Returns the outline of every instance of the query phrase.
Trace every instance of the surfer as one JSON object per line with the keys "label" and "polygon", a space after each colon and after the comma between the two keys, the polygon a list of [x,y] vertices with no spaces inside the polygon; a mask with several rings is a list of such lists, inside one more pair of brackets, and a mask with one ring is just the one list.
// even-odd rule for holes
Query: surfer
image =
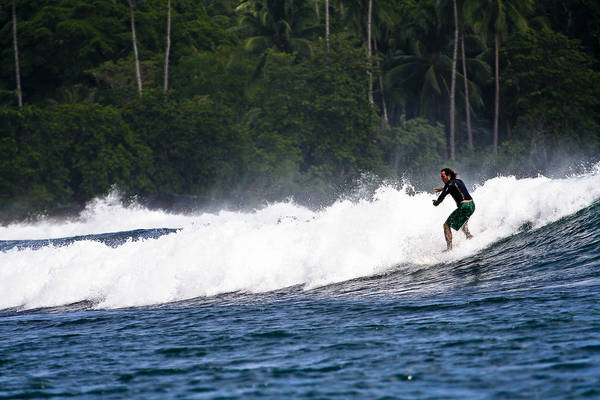
{"label": "surfer", "polygon": [[451,228],[457,231],[462,228],[468,240],[473,237],[469,231],[467,225],[468,220],[475,210],[475,206],[472,198],[468,192],[463,181],[457,178],[457,174],[451,168],[445,168],[441,170],[441,180],[446,185],[442,188],[434,188],[435,192],[441,192],[437,200],[433,200],[433,205],[437,206],[443,201],[447,194],[451,194],[457,205],[457,209],[451,213],[443,225],[445,238],[447,245],[447,251],[452,250],[452,233]]}

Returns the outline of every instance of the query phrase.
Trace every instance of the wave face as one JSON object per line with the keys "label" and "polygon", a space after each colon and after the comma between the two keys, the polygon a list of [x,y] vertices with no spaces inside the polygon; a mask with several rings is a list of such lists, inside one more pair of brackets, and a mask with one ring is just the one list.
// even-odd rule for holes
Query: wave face
{"label": "wave face", "polygon": [[116,193],[91,202],[76,219],[61,221],[43,219],[36,222],[11,224],[0,228],[0,309],[21,310],[69,305],[84,302],[94,308],[116,308],[160,304],[233,292],[258,293],[298,286],[306,290],[335,284],[369,286],[366,280],[350,282],[358,278],[393,276],[400,286],[395,290],[438,291],[451,284],[442,273],[434,276],[425,272],[437,265],[453,265],[462,268],[487,265],[501,277],[520,276],[513,279],[534,279],[522,275],[529,269],[543,275],[542,263],[553,255],[579,265],[599,264],[600,165],[588,174],[563,179],[498,177],[470,188],[477,208],[468,225],[475,238],[467,241],[462,232],[454,233],[455,249],[450,253],[440,252],[445,246],[442,223],[455,206],[450,197],[438,207],[432,207],[433,193],[415,193],[409,188],[380,187],[371,199],[358,201],[341,200],[316,212],[290,202],[273,204],[251,212],[225,212],[182,215],[145,209],[139,205],[123,206]]}

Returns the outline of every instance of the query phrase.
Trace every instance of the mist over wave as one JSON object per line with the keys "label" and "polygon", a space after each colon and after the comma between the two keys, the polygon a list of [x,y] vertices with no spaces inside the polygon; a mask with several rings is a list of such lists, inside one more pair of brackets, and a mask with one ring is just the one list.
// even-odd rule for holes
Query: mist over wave
{"label": "mist over wave", "polygon": [[399,266],[416,268],[459,259],[475,254],[496,241],[527,229],[536,229],[589,206],[600,198],[600,164],[592,171],[583,175],[561,179],[498,177],[470,187],[477,208],[469,224],[474,239],[467,241],[461,232],[454,232],[455,250],[450,253],[440,253],[445,246],[441,225],[456,205],[450,197],[438,207],[431,206],[435,193],[412,192],[408,186],[398,189],[388,186],[379,187],[372,199],[356,201],[341,200],[328,207],[316,211],[288,202],[272,204],[251,212],[226,211],[184,215],[146,209],[138,205],[124,206],[116,193],[90,203],[78,218],[58,222],[46,219],[35,222],[11,224],[0,228],[0,240],[19,240],[44,239],[158,228],[182,228],[157,238],[141,240],[126,240],[121,246],[111,247],[95,240],[78,240],[63,246],[50,245],[37,248],[14,248],[0,253],[0,309],[49,307],[91,300],[97,308],[113,308],[157,304],[235,291],[262,292],[298,285],[310,288],[386,272]]}

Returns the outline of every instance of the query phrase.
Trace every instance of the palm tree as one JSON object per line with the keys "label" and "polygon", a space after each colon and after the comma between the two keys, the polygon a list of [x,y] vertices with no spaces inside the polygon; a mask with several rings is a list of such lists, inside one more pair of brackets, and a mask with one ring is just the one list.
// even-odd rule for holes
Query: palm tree
{"label": "palm tree", "polygon": [[136,77],[138,88],[139,97],[142,95],[142,82],[141,77],[139,57],[138,53],[136,36],[135,23],[134,12],[135,4],[135,0],[128,0],[130,8],[131,27],[132,33],[132,39],[134,52],[136,72]]}
{"label": "palm tree", "polygon": [[[435,3],[442,9],[451,8],[451,11],[453,23],[453,50],[452,61],[451,84],[450,95],[449,118],[449,136],[448,140],[449,154],[449,158],[453,160],[455,159],[455,111],[456,105],[455,101],[456,89],[457,60],[458,56],[459,34],[459,24],[457,0],[452,0],[449,5],[447,1],[440,2],[439,0]],[[465,96],[468,100],[468,87],[465,87]],[[463,63],[463,75],[466,75],[466,69]],[[444,13],[442,10],[441,12],[442,16]],[[472,145],[472,140],[470,142]]]}
{"label": "palm tree", "polygon": [[450,126],[449,143],[450,159],[454,161],[455,155],[455,103],[456,81],[457,47],[458,49],[458,16],[456,0],[452,1],[454,21],[454,35],[453,48],[452,69],[451,88],[450,99]]}
{"label": "palm tree", "polygon": [[[384,31],[390,30],[394,23],[392,16],[393,11],[396,7],[396,2],[388,0],[375,2],[372,0],[360,0],[349,3],[345,8],[343,2],[340,1],[339,5],[340,13],[342,17],[343,23],[347,28],[363,41],[366,53],[367,63],[371,66],[373,62],[373,52],[377,53],[377,41],[382,36]],[[368,75],[368,101],[374,105],[373,74],[369,70]],[[382,98],[383,119],[387,124],[387,112],[384,99]],[[379,83],[381,96],[383,96],[383,80],[380,76]],[[378,67],[380,61],[376,61]]]}
{"label": "palm tree", "polygon": [[295,52],[300,56],[306,56],[312,54],[313,50],[310,38],[319,31],[318,20],[314,11],[309,2],[301,0],[247,0],[239,4],[235,11],[240,15],[238,29],[242,37],[246,36],[245,47],[247,52],[262,55],[254,74],[254,78],[261,72],[266,62],[269,49],[274,49],[278,51],[291,54]]}
{"label": "palm tree", "polygon": [[[367,59],[369,66],[371,66],[372,52],[372,43],[371,39],[372,37],[372,18],[373,0],[369,0],[368,4],[367,23],[367,38],[366,42],[367,46],[366,45],[367,51]],[[369,69],[368,73],[369,77],[369,82],[368,99],[370,104],[374,104],[373,95],[373,80],[372,73]]]}
{"label": "palm tree", "polygon": [[496,155],[498,151],[498,134],[499,112],[500,93],[499,70],[499,58],[500,46],[507,35],[511,26],[515,27],[519,30],[524,31],[527,27],[527,22],[524,16],[528,13],[533,10],[533,0],[467,0],[465,4],[465,13],[468,19],[474,22],[474,29],[485,37],[489,34],[493,34],[494,50],[494,79],[495,85],[494,116],[493,151]]}
{"label": "palm tree", "polygon": [[[392,45],[396,52],[392,54],[393,49],[387,49],[388,54],[384,59],[385,80],[387,91],[391,94],[395,104],[402,107],[402,114],[406,113],[406,117],[424,116],[433,121],[443,121],[448,125],[451,88],[453,56],[449,55],[452,51],[448,33],[449,27],[443,25],[444,13],[433,1],[428,4],[421,5],[410,14],[410,22],[402,27],[402,36],[395,35],[399,43]],[[456,78],[465,81],[469,92],[468,98],[476,107],[483,104],[479,88],[489,77],[489,66],[477,56],[483,51],[479,42],[467,35],[463,73],[456,70]],[[467,105],[466,91],[457,86],[455,96],[464,96]],[[468,67],[470,74],[469,79],[463,74]],[[460,103],[456,101],[456,106],[460,107]],[[412,100],[419,99],[418,103]]]}
{"label": "palm tree", "polygon": [[325,29],[326,45],[328,52],[329,50],[329,45],[330,27],[330,23],[329,4],[329,0],[325,0]]}
{"label": "palm tree", "polygon": [[20,68],[18,48],[17,35],[17,30],[16,7],[16,0],[12,0],[12,9],[13,31],[14,57],[15,57],[15,66],[16,82],[17,90],[18,106],[21,107],[23,106],[22,97],[21,83],[20,76]]}
{"label": "palm tree", "polygon": [[467,127],[467,134],[469,149],[474,150],[473,139],[471,122],[469,92],[467,68],[466,63],[466,57],[464,35],[464,27],[461,31],[461,35],[460,39],[461,45],[461,56],[463,75],[464,88],[465,94],[465,116]]}
{"label": "palm tree", "polygon": [[317,20],[314,10],[306,1],[300,0],[245,0],[235,9],[240,15],[239,25],[241,29],[248,37],[246,41],[246,49],[254,51],[264,51],[270,48],[275,48],[281,52],[290,53],[297,51],[305,54],[312,51],[308,38],[318,30]]}
{"label": "palm tree", "polygon": [[447,32],[439,21],[438,15],[439,9],[431,3],[420,7],[412,17],[411,23],[402,31],[403,41],[406,45],[405,51],[400,51],[388,61],[386,80],[388,88],[404,92],[404,97],[408,99],[419,98],[419,103],[417,107],[408,104],[408,114],[426,116],[433,120],[440,120],[445,119],[440,112],[440,107],[450,95],[451,58],[446,55],[448,44]]}
{"label": "palm tree", "polygon": [[[485,46],[478,36],[470,34],[465,37],[465,31],[470,28],[470,23],[465,19],[464,6],[465,0],[452,0],[452,4],[454,20],[454,41],[453,78],[456,72],[455,66],[457,59],[457,53],[456,49],[459,42],[461,47],[461,56],[462,72],[464,91],[466,132],[468,145],[471,150],[474,148],[471,118],[471,85],[477,93],[477,88],[469,78],[468,65],[477,73],[482,72],[480,75],[487,77],[489,73],[489,66],[478,57],[472,58],[467,56],[466,51],[465,40],[468,39],[471,53],[480,54],[485,51]],[[477,94],[476,98],[480,101],[482,100]],[[451,130],[454,125],[451,123]]]}
{"label": "palm tree", "polygon": [[[378,77],[380,96],[381,96],[383,119],[382,121],[384,126],[389,125],[389,119],[386,102],[385,95],[385,87],[384,82],[383,73],[379,73],[379,77]],[[373,42],[375,52],[378,53],[377,41],[375,39]],[[379,59],[376,60],[377,69],[381,71],[381,65]]]}
{"label": "palm tree", "polygon": [[167,11],[167,42],[165,58],[164,81],[164,92],[167,92],[168,88],[168,80],[169,58],[171,42],[171,0],[168,0],[167,5],[168,10]]}
{"label": "palm tree", "polygon": [[[460,31],[461,56],[462,66],[462,75],[464,90],[464,104],[467,135],[467,142],[471,151],[474,148],[471,118],[471,112],[484,106],[484,102],[479,88],[485,86],[485,82],[489,82],[492,72],[489,64],[485,59],[489,51],[480,36],[473,34],[467,30],[467,27],[463,24]],[[461,73],[457,75],[461,78]]]}

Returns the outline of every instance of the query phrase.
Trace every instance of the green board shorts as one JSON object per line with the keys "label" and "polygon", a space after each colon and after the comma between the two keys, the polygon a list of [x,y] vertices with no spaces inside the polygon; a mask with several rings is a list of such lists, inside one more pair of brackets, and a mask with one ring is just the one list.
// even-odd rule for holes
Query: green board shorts
{"label": "green board shorts", "polygon": [[473,201],[465,203],[461,203],[458,208],[451,213],[447,219],[445,223],[446,224],[455,230],[459,230],[468,220],[475,210],[475,206]]}

